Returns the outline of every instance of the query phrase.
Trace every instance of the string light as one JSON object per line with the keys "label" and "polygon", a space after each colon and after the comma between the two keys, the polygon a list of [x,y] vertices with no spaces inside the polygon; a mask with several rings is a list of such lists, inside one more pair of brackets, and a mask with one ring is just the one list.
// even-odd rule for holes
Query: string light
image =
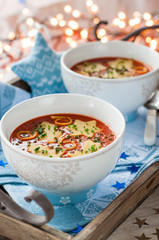
{"label": "string light", "polygon": [[151,14],[147,12],[146,11],[143,15],[143,19],[146,21],[150,20],[151,18]]}
{"label": "string light", "polygon": [[[22,58],[34,44],[35,37],[39,30],[39,28],[44,35],[48,31],[51,41],[57,38],[56,44],[53,43],[53,48],[56,45],[56,50],[60,44],[63,46],[71,47],[71,48],[75,47],[80,43],[88,41],[92,41],[96,40],[94,34],[94,29],[95,25],[99,23],[100,19],[98,15],[99,10],[97,5],[91,0],[86,0],[86,4],[89,15],[85,15],[77,9],[73,9],[71,5],[65,5],[63,9],[63,13],[61,12],[54,16],[48,16],[43,20],[39,20],[33,16],[32,12],[27,8],[23,8],[22,13],[23,17],[21,22],[19,22],[15,29],[17,30],[14,32],[12,31],[8,33],[8,39],[0,40],[0,58],[4,58],[5,54],[9,59],[10,57],[10,62],[17,59]],[[120,37],[125,35],[138,28],[142,26],[151,26],[159,23],[159,16],[152,15],[148,12],[141,13],[137,11],[133,12],[132,18],[128,19],[125,12],[119,11],[116,17],[103,28],[103,26],[98,29],[97,34],[98,38],[104,43],[114,39],[120,39]],[[137,40],[155,50],[158,50],[159,42],[159,38],[157,34],[159,29],[154,29],[156,30],[152,30],[152,36],[150,31],[144,31]],[[17,58],[17,54],[14,50],[14,41],[18,43],[19,51],[19,55]],[[10,73],[10,66],[5,64],[3,68],[6,72]],[[3,77],[4,72],[0,72],[0,77]],[[66,44],[62,44],[64,40]]]}
{"label": "string light", "polygon": [[72,38],[68,37],[66,37],[66,41],[68,44],[72,42]]}
{"label": "string light", "polygon": [[11,41],[12,40],[15,38],[15,33],[14,32],[10,32],[9,34],[8,32],[8,37]]}
{"label": "string light", "polygon": [[30,11],[28,8],[24,8],[22,11],[22,13],[25,17],[26,16],[30,15],[31,12]]}
{"label": "string light", "polygon": [[118,26],[120,21],[120,19],[119,18],[115,18],[113,21],[113,25],[116,26]]}
{"label": "string light", "polygon": [[93,13],[97,13],[98,11],[98,6],[94,4],[94,5],[91,6],[91,12]]}
{"label": "string light", "polygon": [[119,12],[118,15],[119,19],[124,20],[126,18],[126,14],[123,12]]}
{"label": "string light", "polygon": [[38,31],[36,28],[32,28],[34,29],[30,29],[28,32],[28,36],[31,37],[35,37]]}
{"label": "string light", "polygon": [[80,34],[82,39],[85,40],[88,38],[88,30],[86,29],[82,29],[84,30],[81,30]]}
{"label": "string light", "polygon": [[102,28],[100,29],[99,30],[97,34],[98,38],[100,38],[100,39],[106,34],[106,30]]}
{"label": "string light", "polygon": [[62,27],[64,27],[66,25],[66,21],[64,20],[60,20],[59,22],[59,26]]}
{"label": "string light", "polygon": [[102,43],[104,43],[108,42],[108,38],[106,37],[102,37],[101,40]]}
{"label": "string light", "polygon": [[87,6],[90,7],[93,5],[93,1],[91,0],[87,0],[86,3]]}
{"label": "string light", "polygon": [[3,47],[6,52],[9,52],[11,50],[11,46],[9,44],[5,44],[4,47]]}
{"label": "string light", "polygon": [[98,24],[100,20],[98,19],[100,18],[95,17],[93,20],[94,24]]}
{"label": "string light", "polygon": [[62,20],[64,18],[63,14],[60,13],[56,15],[56,17],[58,20]]}
{"label": "string light", "polygon": [[120,29],[121,27],[121,29],[125,28],[126,24],[125,21],[120,21],[118,25]]}
{"label": "string light", "polygon": [[64,10],[66,13],[70,13],[72,11],[72,7],[70,5],[66,5],[64,8]]}
{"label": "string light", "polygon": [[145,25],[148,26],[152,26],[154,24],[153,20],[149,20],[147,21],[146,21]]}
{"label": "string light", "polygon": [[156,39],[153,39],[150,43],[150,47],[154,50],[156,50],[157,46],[157,42],[158,43]]}
{"label": "string light", "polygon": [[70,43],[70,47],[73,48],[77,46],[77,43],[75,41],[71,41]]}
{"label": "string light", "polygon": [[6,66],[5,69],[8,73],[9,72],[11,71],[11,67],[10,66]]}
{"label": "string light", "polygon": [[72,16],[76,18],[80,17],[81,14],[79,10],[73,10],[72,12]]}
{"label": "string light", "polygon": [[21,39],[21,47],[24,49],[29,47],[33,44],[32,43],[30,38],[25,38]]}
{"label": "string light", "polygon": [[74,32],[73,31],[71,28],[66,28],[65,30],[65,34],[68,36],[72,36]]}
{"label": "string light", "polygon": [[150,37],[146,37],[145,41],[148,43],[150,43],[152,40],[152,38]]}
{"label": "string light", "polygon": [[129,25],[133,27],[134,25],[135,27],[135,23],[134,19],[130,19],[129,21]]}
{"label": "string light", "polygon": [[140,24],[141,20],[139,17],[135,17],[134,19],[134,23],[135,25]]}
{"label": "string light", "polygon": [[57,26],[58,22],[58,20],[57,19],[52,17],[51,19],[50,17],[50,24],[54,26]]}
{"label": "string light", "polygon": [[32,26],[34,23],[34,19],[30,17],[31,18],[27,18],[26,20],[26,24],[29,26]]}
{"label": "string light", "polygon": [[70,20],[68,23],[68,26],[74,30],[77,30],[79,27],[78,23],[74,20]]}

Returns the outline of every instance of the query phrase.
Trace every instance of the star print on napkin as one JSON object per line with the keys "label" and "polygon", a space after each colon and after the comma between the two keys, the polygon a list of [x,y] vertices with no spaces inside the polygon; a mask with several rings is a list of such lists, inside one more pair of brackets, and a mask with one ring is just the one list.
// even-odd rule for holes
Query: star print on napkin
{"label": "star print on napkin", "polygon": [[113,185],[111,186],[117,188],[117,190],[119,190],[125,188],[125,183],[119,183],[117,180],[115,185]]}
{"label": "star print on napkin", "polygon": [[140,167],[135,165],[136,164],[132,164],[132,166],[127,168],[127,169],[131,171],[131,174],[136,173]]}
{"label": "star print on napkin", "polygon": [[24,59],[15,63],[12,67],[12,71],[16,74],[23,80],[28,83],[28,84],[31,88],[31,91],[32,97],[38,96],[46,94],[57,93],[66,93],[67,91],[64,85],[61,75],[60,62],[60,58],[61,56],[52,51],[52,50],[48,45],[41,33],[38,33],[35,40],[35,44],[31,51],[31,53]]}
{"label": "star print on napkin", "polygon": [[128,155],[124,152],[123,152],[120,157],[121,158],[125,159],[126,161],[127,157],[131,156],[129,155]]}
{"label": "star print on napkin", "polygon": [[9,164],[2,161],[4,160],[0,160],[0,166],[5,167],[5,165]]}
{"label": "star print on napkin", "polygon": [[78,223],[78,228],[75,230],[71,232],[75,233],[78,233],[83,229]]}

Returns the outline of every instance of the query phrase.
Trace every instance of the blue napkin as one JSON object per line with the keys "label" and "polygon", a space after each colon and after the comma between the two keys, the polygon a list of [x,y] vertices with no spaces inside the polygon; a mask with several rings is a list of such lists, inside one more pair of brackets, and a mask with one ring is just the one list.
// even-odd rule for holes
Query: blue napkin
{"label": "blue napkin", "polygon": [[27,92],[19,88],[11,86],[12,85],[1,83],[0,81],[0,119],[6,111],[10,109],[10,108],[16,104],[20,103],[20,102],[29,98],[30,98],[30,93]]}
{"label": "blue napkin", "polygon": [[[133,121],[127,124],[124,148],[119,160],[116,166],[110,174],[106,177],[97,185],[97,189],[94,195],[90,199],[83,202],[72,205],[58,206],[54,206],[55,210],[55,215],[48,225],[66,232],[71,232],[74,230],[77,232],[100,213],[105,208],[147,168],[154,162],[159,160],[159,129],[157,129],[157,136],[156,145],[150,147],[145,145],[143,141],[144,127],[145,129],[146,110],[144,107],[139,107],[137,114],[137,118]],[[40,215],[44,215],[42,211],[33,201],[29,204],[25,202],[24,198],[32,188],[17,176],[8,164],[0,145],[0,184],[2,184],[16,202],[27,210]],[[18,102],[30,97],[29,93],[11,86],[0,84],[1,108],[1,114]]]}

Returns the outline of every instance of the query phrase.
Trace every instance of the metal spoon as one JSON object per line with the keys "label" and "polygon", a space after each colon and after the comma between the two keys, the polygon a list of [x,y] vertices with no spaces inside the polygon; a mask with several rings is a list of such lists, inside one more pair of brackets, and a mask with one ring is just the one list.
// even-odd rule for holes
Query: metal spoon
{"label": "metal spoon", "polygon": [[155,144],[156,138],[156,120],[157,110],[159,110],[159,90],[156,90],[152,95],[148,101],[145,105],[148,109],[146,123],[144,137],[144,143],[149,146]]}

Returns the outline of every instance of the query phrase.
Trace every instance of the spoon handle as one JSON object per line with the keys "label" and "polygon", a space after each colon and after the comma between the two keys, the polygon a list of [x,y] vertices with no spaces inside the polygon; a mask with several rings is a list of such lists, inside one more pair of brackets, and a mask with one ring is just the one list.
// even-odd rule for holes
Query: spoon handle
{"label": "spoon handle", "polygon": [[144,137],[144,143],[149,146],[153,146],[151,145],[155,144],[156,138],[156,119],[157,111],[153,109],[148,109],[146,123]]}

